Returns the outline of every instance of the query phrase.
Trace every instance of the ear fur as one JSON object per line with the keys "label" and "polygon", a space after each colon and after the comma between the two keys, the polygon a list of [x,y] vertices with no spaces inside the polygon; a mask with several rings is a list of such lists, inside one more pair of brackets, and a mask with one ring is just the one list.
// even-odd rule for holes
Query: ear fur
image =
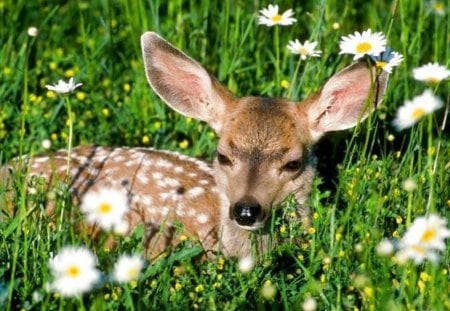
{"label": "ear fur", "polygon": [[388,74],[384,71],[377,75],[376,67],[369,67],[367,63],[363,62],[358,62],[347,67],[334,75],[325,83],[320,91],[304,102],[304,105],[300,105],[300,109],[305,110],[308,117],[309,127],[314,141],[318,141],[326,132],[344,130],[353,127],[358,123],[365,119],[377,106],[380,102],[387,86]]}
{"label": "ear fur", "polygon": [[199,64],[194,60],[169,43],[154,32],[146,32],[141,37],[141,43],[147,79],[150,85],[157,94],[174,110],[186,116],[208,122],[219,133],[221,129],[223,117],[226,113],[228,109],[232,106],[234,99],[230,92],[215,79]]}

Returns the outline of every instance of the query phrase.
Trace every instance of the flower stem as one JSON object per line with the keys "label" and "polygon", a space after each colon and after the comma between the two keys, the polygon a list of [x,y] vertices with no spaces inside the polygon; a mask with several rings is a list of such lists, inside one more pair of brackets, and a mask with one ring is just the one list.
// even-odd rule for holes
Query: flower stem
{"label": "flower stem", "polygon": [[289,90],[287,96],[287,97],[289,100],[292,94],[293,90],[298,74],[301,62],[301,58],[299,58],[299,59],[296,66],[294,73]]}
{"label": "flower stem", "polygon": [[275,26],[274,44],[275,46],[275,58],[276,56],[275,63],[276,83],[276,85],[277,89],[280,85],[280,57],[279,38],[279,27]]}
{"label": "flower stem", "polygon": [[72,145],[73,133],[73,117],[70,100],[68,96],[65,97],[66,102],[68,118],[69,134],[68,141],[68,145],[67,150],[68,148],[67,159],[67,164],[66,177],[69,178],[70,170]]}

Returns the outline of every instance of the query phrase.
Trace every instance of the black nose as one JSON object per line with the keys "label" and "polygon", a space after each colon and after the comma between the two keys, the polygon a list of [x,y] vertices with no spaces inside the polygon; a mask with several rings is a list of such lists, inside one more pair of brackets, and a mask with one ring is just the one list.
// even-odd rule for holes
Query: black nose
{"label": "black nose", "polygon": [[259,218],[262,212],[262,209],[260,204],[256,202],[248,202],[242,201],[236,203],[233,207],[232,215],[236,222],[240,225],[245,226],[249,226],[254,225]]}

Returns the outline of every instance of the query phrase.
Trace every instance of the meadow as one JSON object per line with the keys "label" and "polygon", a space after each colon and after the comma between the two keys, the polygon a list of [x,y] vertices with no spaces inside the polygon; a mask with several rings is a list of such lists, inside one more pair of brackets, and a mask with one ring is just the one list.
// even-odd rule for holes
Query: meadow
{"label": "meadow", "polygon": [[[84,218],[72,204],[68,190],[49,193],[39,188],[29,191],[25,181],[26,169],[15,174],[13,188],[9,189],[0,181],[0,310],[183,310],[190,309],[213,310],[450,310],[450,250],[448,243],[424,260],[402,260],[379,247],[381,241],[399,242],[417,218],[433,214],[448,220],[450,215],[450,141],[447,116],[450,103],[449,79],[430,84],[413,79],[412,71],[432,61],[450,68],[450,12],[444,1],[401,0],[395,1],[277,1],[281,12],[292,8],[296,22],[288,26],[258,25],[259,12],[273,2],[260,1],[158,0],[50,1],[0,0],[0,165],[20,155],[47,153],[67,147],[69,136],[67,97],[72,111],[73,130],[72,145],[95,144],[110,146],[142,146],[173,150],[204,159],[214,159],[217,137],[207,125],[182,116],[167,108],[148,86],[143,67],[139,38],[145,30],[155,31],[202,64],[237,96],[254,95],[282,97],[299,100],[314,92],[335,72],[353,62],[353,56],[338,53],[341,37],[368,29],[385,34],[388,46],[403,55],[404,61],[392,70],[383,102],[369,118],[354,129],[326,137],[318,146],[319,165],[311,196],[312,226],[306,233],[290,215],[295,208],[294,200],[287,198],[280,213],[271,217],[272,238],[283,241],[267,254],[258,254],[252,271],[241,271],[236,260],[220,257],[207,261],[201,260],[202,246],[189,239],[161,258],[146,263],[137,280],[121,284],[110,280],[108,276],[120,254],[142,254],[143,227],[139,227],[128,237],[117,236],[118,247],[111,249],[106,248],[107,232],[97,241],[75,229]],[[66,245],[83,245],[95,253],[103,281],[86,294],[71,298],[46,290],[53,278],[48,261]],[[393,123],[399,108],[429,88],[442,104],[441,108],[425,116],[408,128],[399,131]],[[317,41],[321,55],[303,60],[285,47],[293,39]],[[68,81],[71,77],[83,84],[66,97],[45,88],[61,79]],[[44,208],[48,196],[57,197],[54,217],[49,217]],[[15,213],[11,213],[5,204],[6,190],[12,192]],[[64,217],[73,212],[77,217]]]}

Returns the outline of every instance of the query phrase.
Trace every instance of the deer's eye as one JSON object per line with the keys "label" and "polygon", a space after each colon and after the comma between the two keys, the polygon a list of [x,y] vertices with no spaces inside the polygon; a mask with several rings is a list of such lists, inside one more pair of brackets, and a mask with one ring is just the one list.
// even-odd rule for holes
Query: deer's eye
{"label": "deer's eye", "polygon": [[226,166],[230,166],[232,165],[232,161],[226,156],[223,154],[218,152],[217,154],[217,158],[220,165]]}
{"label": "deer's eye", "polygon": [[300,170],[302,166],[302,164],[301,160],[295,160],[287,163],[282,167],[283,170],[289,172],[296,172]]}

